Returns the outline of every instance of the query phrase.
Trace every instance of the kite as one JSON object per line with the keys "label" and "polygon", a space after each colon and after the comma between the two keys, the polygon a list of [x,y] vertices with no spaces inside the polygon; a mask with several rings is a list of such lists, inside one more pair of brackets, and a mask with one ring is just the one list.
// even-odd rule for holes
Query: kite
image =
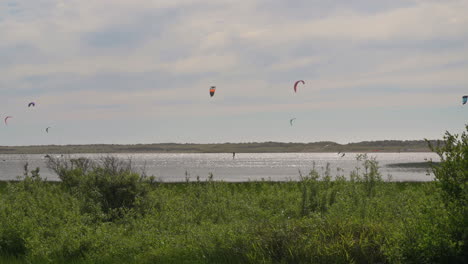
{"label": "kite", "polygon": [[210,96],[213,97],[215,93],[216,87],[217,86],[211,86],[209,92],[210,92]]}
{"label": "kite", "polygon": [[462,97],[463,105],[467,103],[468,99],[468,95],[466,95]]}
{"label": "kite", "polygon": [[292,126],[293,125],[293,121],[297,118],[293,118],[291,119],[290,120],[290,125]]}
{"label": "kite", "polygon": [[28,105],[28,107],[35,106],[35,103],[34,102],[30,102]]}
{"label": "kite", "polygon": [[50,128],[52,127],[47,127],[45,130],[47,134],[49,130],[49,128]]}
{"label": "kite", "polygon": [[7,120],[10,118],[12,118],[12,116],[7,116],[4,120],[5,124],[8,125]]}
{"label": "kite", "polygon": [[297,87],[299,83],[302,83],[304,86],[305,82],[302,80],[298,80],[300,81],[296,81],[294,85],[294,91],[297,92]]}

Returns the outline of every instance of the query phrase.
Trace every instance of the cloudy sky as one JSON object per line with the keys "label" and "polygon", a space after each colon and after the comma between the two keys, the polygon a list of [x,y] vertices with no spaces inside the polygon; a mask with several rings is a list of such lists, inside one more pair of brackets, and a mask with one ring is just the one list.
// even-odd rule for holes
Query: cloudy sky
{"label": "cloudy sky", "polygon": [[[125,144],[132,143],[188,142],[201,143],[271,141],[294,142],[311,142],[327,140],[343,143],[371,140],[441,138],[445,131],[461,132],[468,121],[468,107],[461,106],[461,97],[468,93],[468,0],[293,0],[64,0],[1,0],[0,6],[0,117],[13,116],[0,128],[0,145],[84,144],[97,143]],[[217,85],[216,96],[209,98],[210,85]],[[305,81],[294,94],[294,82],[301,79]],[[35,108],[27,108],[29,101],[37,102]],[[293,127],[288,123],[291,118],[296,118]]]}

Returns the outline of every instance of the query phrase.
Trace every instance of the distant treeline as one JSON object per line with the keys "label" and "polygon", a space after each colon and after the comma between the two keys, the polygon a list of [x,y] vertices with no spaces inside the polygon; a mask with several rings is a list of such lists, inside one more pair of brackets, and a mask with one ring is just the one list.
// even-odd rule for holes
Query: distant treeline
{"label": "distant treeline", "polygon": [[386,140],[382,141],[366,141],[357,143],[339,144],[334,142],[326,141],[310,143],[293,143],[269,142],[206,144],[196,144],[188,143],[184,144],[174,143],[144,144],[125,145],[107,144],[73,145],[49,145],[27,146],[0,146],[0,154],[32,154],[55,153],[61,154],[66,153],[224,153],[228,152],[249,153],[268,153],[291,152],[423,152],[430,151],[427,142],[423,140],[411,140],[407,141],[391,140]]}

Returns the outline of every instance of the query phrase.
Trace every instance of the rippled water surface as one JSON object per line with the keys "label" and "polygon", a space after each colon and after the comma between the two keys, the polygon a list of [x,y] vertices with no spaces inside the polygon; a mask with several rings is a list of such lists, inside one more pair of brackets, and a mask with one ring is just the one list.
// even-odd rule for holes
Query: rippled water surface
{"label": "rippled water surface", "polygon": [[[298,180],[300,170],[302,174],[306,174],[314,167],[321,172],[329,162],[332,176],[337,175],[337,168],[343,169],[338,173],[346,176],[359,165],[356,159],[356,153],[347,153],[343,158],[335,153],[237,153],[233,160],[232,153],[200,154],[166,154],[162,153],[146,154],[138,154],[109,154],[119,158],[132,160],[133,166],[137,172],[145,171],[147,175],[153,175],[164,182],[175,181],[184,181],[187,174],[191,181],[198,176],[202,179],[206,179],[211,172],[215,180],[236,181],[261,180],[261,179],[277,181],[288,180]],[[427,175],[426,169],[420,168],[409,168],[387,167],[388,164],[422,162],[428,159],[439,160],[435,153],[371,153],[368,157],[375,157],[379,163],[384,180],[390,175],[394,181],[429,181],[433,179],[433,175]],[[0,180],[12,180],[23,174],[23,166],[27,162],[30,169],[39,167],[41,176],[51,180],[58,180],[57,176],[46,167],[44,155],[10,155],[2,154],[0,158]],[[62,157],[69,158],[86,157],[92,159],[98,159],[106,156],[106,154],[73,154]]]}

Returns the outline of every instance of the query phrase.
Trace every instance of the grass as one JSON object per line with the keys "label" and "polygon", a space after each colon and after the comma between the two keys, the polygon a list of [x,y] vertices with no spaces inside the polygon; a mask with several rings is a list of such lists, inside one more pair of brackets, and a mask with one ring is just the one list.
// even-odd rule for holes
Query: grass
{"label": "grass", "polygon": [[[24,181],[0,184],[0,263],[388,263],[435,263],[439,262],[466,263],[458,240],[452,234],[453,227],[444,204],[444,198],[435,182],[419,183],[382,182],[376,161],[363,156],[360,160],[362,166],[346,178],[340,175],[332,182],[329,170],[321,172],[312,170],[297,182],[272,182],[262,181],[238,183],[216,182],[211,175],[207,181],[193,180],[185,183],[161,183],[149,178],[135,176],[127,165],[111,161],[94,167],[80,159],[67,165],[57,163],[63,182],[49,184],[33,173],[27,172]],[[128,198],[115,201],[115,193]]]}

